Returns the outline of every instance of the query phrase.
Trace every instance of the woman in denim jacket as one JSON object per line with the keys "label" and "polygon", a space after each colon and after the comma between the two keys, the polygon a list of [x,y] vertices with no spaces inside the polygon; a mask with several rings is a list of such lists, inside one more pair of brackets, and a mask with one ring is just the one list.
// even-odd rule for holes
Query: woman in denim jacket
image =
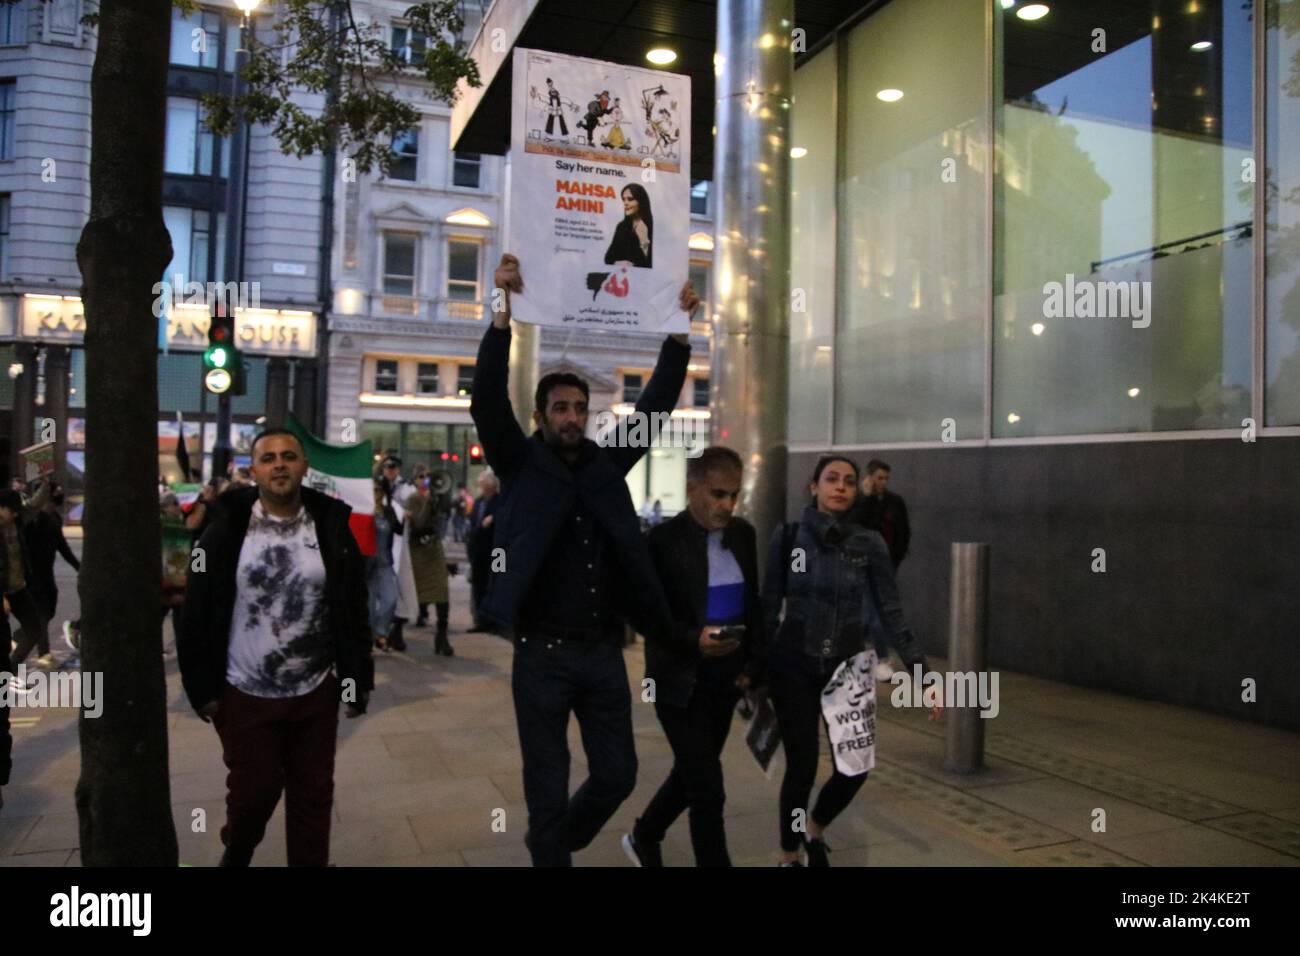
{"label": "woman in denim jacket", "polygon": [[[858,493],[858,469],[850,459],[829,454],[817,462],[810,488],[813,500],[797,522],[777,527],[772,539],[762,593],[766,635],[771,635],[766,654],[766,675],[786,753],[786,768],[780,793],[781,866],[801,866],[799,849],[804,843],[809,866],[828,866],[824,830],[850,803],[868,774],[847,777],[837,768],[808,813],[808,802],[815,780],[819,757],[822,691],[840,664],[867,648],[873,609],[909,670],[918,662],[925,669],[925,657],[904,618],[887,546],[879,533],[846,519]],[[806,837],[796,825],[799,820],[806,820]],[[935,720],[941,711],[936,707],[930,717]]]}

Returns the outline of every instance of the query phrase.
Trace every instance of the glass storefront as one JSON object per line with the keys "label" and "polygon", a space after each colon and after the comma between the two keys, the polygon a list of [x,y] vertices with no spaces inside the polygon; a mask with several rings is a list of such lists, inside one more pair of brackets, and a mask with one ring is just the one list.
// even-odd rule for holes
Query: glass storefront
{"label": "glass storefront", "polygon": [[[792,278],[790,434],[807,447],[1138,433],[1227,432],[1263,410],[1267,426],[1300,425],[1300,166],[1286,158],[1300,156],[1300,0],[1063,0],[1042,4],[891,0],[798,66],[792,114]],[[1264,89],[1254,90],[1256,29],[1265,51]],[[1257,314],[1255,273],[1264,257],[1263,313]],[[1256,235],[1256,188],[1262,189],[1263,235]],[[1263,345],[1264,367],[1256,368],[1256,345]],[[1261,97],[1265,122],[1255,129]]]}
{"label": "glass storefront", "polygon": [[996,174],[993,434],[1000,437],[1240,427],[1251,408],[1252,187],[1242,181],[1252,154],[1252,12],[1238,0],[1099,2],[1052,5],[1049,16],[1030,22],[1005,13],[996,19],[998,150]]}
{"label": "glass storefront", "polygon": [[1265,265],[1265,424],[1272,426],[1300,426],[1300,0],[1282,0],[1267,4],[1265,43],[1267,72],[1265,91],[1265,165],[1258,178],[1264,191],[1266,256]]}
{"label": "glass storefront", "polygon": [[472,425],[413,422],[368,421],[361,424],[359,440],[371,439],[375,456],[394,453],[403,460],[402,473],[408,477],[417,465],[426,465],[432,472],[445,471],[452,477],[454,487],[463,484],[476,494],[476,481],[486,466],[482,459],[473,460],[471,453],[478,441],[476,429]]}
{"label": "glass storefront", "polygon": [[984,255],[987,137],[984,115],[985,57],[978,39],[985,30],[983,4],[933,0],[893,2],[848,33],[843,46],[844,108],[838,244],[839,292],[835,349],[835,442],[938,440],[943,419],[953,419],[959,437],[976,437],[981,433],[984,365],[983,320],[988,281]]}

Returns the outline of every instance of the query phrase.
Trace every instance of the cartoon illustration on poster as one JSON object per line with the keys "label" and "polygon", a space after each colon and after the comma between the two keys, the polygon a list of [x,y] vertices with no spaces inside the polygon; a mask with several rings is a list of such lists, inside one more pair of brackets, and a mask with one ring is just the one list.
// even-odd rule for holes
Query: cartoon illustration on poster
{"label": "cartoon illustration on poster", "polygon": [[514,317],[526,323],[660,332],[688,332],[689,320],[676,301],[688,274],[690,77],[520,48],[515,54],[508,249],[520,256],[525,279],[525,293],[511,298]]}

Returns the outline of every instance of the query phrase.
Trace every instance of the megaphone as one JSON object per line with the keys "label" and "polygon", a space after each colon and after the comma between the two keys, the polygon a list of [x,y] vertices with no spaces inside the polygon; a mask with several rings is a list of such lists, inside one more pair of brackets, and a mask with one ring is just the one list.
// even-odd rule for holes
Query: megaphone
{"label": "megaphone", "polygon": [[431,493],[437,495],[445,494],[451,491],[453,486],[454,480],[452,476],[449,472],[440,469],[439,471],[431,472],[429,476],[429,485]]}

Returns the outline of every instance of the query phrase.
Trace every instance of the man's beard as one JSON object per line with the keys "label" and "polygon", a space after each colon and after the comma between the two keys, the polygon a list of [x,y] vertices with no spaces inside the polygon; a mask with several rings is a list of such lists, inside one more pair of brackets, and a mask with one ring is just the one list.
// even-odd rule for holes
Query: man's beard
{"label": "man's beard", "polygon": [[557,430],[551,430],[547,438],[548,443],[556,447],[571,450],[581,446],[584,432],[577,429],[568,432]]}

